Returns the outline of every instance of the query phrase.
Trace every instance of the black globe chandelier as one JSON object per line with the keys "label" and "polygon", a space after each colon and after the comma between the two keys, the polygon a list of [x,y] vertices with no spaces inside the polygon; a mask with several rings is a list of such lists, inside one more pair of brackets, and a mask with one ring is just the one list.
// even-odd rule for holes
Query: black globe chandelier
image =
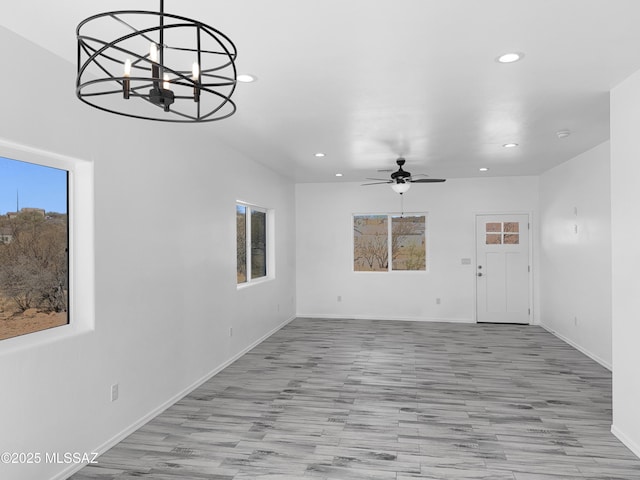
{"label": "black globe chandelier", "polygon": [[[160,11],[123,10],[98,14],[81,21],[76,29],[78,44],[78,68],[76,82],[76,95],[80,100],[100,110],[124,116],[157,121],[189,123],[207,122],[224,119],[236,112],[236,105],[231,99],[237,81],[235,63],[237,54],[234,43],[221,32],[201,22],[164,12],[164,1],[160,0]],[[112,40],[102,40],[106,34],[109,38],[118,37]]]}

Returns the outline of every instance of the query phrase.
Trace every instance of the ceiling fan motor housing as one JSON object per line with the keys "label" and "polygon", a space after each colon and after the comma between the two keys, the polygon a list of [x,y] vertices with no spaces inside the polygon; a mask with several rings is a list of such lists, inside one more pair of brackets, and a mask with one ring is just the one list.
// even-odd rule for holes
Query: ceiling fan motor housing
{"label": "ceiling fan motor housing", "polygon": [[399,167],[398,171],[391,174],[391,179],[396,181],[396,183],[405,183],[405,179],[409,179],[411,176],[410,172],[405,171],[401,168],[405,163],[405,158],[399,158],[396,162]]}

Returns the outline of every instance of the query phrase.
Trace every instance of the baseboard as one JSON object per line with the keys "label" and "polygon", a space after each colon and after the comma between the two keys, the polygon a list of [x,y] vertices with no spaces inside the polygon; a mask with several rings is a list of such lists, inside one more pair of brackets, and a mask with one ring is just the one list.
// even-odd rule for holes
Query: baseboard
{"label": "baseboard", "polygon": [[[98,447],[86,451],[95,452],[101,455],[174,404],[210,379],[268,338],[284,327],[297,317],[293,316],[280,324],[276,327],[220,365],[166,401]],[[87,464],[73,464],[68,467],[51,478],[51,480],[64,480],[83,468]]]}
{"label": "baseboard", "polygon": [[613,424],[611,427],[611,433],[615,436],[635,455],[640,459],[640,445],[633,441],[616,427]]}
{"label": "baseboard", "polygon": [[544,324],[541,321],[538,325],[546,330],[561,340],[570,345],[574,348],[595,361],[610,371],[612,371],[612,365],[608,362],[581,346],[576,343],[565,336],[557,332]]}
{"label": "baseboard", "polygon": [[382,316],[360,315],[319,314],[306,314],[300,313],[295,316],[298,318],[323,319],[345,319],[368,320],[402,321],[421,322],[433,322],[456,323],[476,323],[472,318],[444,318],[410,317]]}

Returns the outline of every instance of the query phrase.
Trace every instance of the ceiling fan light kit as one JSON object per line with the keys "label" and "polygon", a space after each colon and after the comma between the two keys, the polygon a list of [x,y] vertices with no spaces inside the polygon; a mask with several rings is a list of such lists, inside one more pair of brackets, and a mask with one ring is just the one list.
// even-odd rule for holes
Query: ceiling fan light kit
{"label": "ceiling fan light kit", "polygon": [[400,183],[394,183],[390,185],[393,191],[397,193],[402,194],[406,192],[410,189],[411,184],[407,182],[404,182]]}
{"label": "ceiling fan light kit", "polygon": [[[191,123],[208,122],[226,118],[235,113],[236,107],[231,98],[237,83],[235,62],[237,54],[234,43],[223,33],[199,21],[164,12],[164,1],[160,0],[160,11],[124,10],[96,14],[80,22],[76,30],[78,44],[76,94],[81,101],[100,110],[129,117],[168,122]],[[112,39],[104,40],[100,38],[104,31],[112,32]]]}

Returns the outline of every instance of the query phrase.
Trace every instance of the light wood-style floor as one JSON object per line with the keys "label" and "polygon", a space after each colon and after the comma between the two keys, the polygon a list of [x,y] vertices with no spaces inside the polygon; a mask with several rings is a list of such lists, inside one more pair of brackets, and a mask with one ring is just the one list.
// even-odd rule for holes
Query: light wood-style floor
{"label": "light wood-style floor", "polygon": [[360,479],[366,480],[451,479],[533,480],[640,480],[640,461],[611,434],[611,372],[537,326],[392,322],[386,321],[297,319],[99,458],[99,464],[83,468],[73,479],[233,480]]}

